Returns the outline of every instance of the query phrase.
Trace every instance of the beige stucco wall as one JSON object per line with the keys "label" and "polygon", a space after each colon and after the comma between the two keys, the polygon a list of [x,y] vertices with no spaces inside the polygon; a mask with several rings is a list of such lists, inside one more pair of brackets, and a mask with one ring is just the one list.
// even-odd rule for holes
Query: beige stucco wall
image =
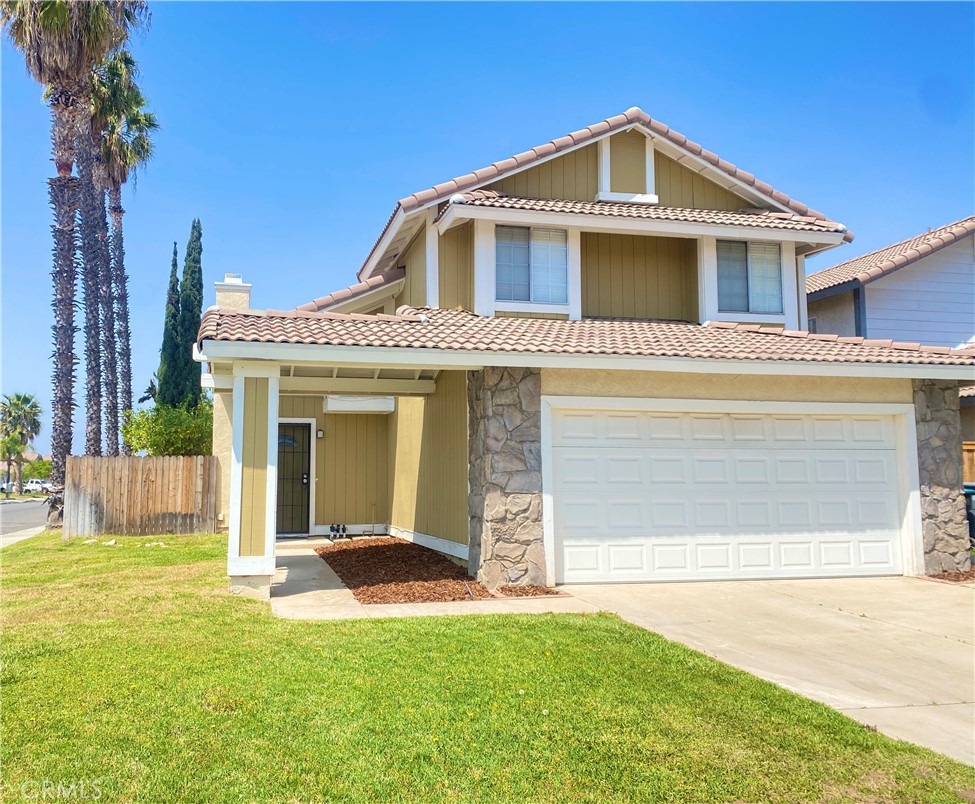
{"label": "beige stucco wall", "polygon": [[697,321],[698,295],[696,242],[688,239],[583,232],[581,238],[581,281],[583,317],[602,317],[653,318]]}
{"label": "beige stucco wall", "polygon": [[438,376],[436,394],[424,397],[402,397],[398,399],[390,433],[388,467],[391,496],[391,524],[396,527],[466,545],[468,532],[467,471],[467,406],[466,371],[444,371]]}
{"label": "beige stucco wall", "polygon": [[835,334],[842,336],[855,336],[855,313],[852,290],[813,301],[808,302],[808,316],[816,318],[817,332]]}
{"label": "beige stucco wall", "polygon": [[217,472],[215,492],[216,497],[215,508],[218,529],[229,529],[229,504],[231,481],[232,451],[232,392],[215,392],[214,399],[212,443],[212,454],[217,458]]}
{"label": "beige stucco wall", "polygon": [[542,369],[542,395],[612,397],[610,396],[667,399],[719,399],[753,401],[867,402],[892,403],[909,403],[913,401],[911,380],[868,378],[730,375],[604,370]]}

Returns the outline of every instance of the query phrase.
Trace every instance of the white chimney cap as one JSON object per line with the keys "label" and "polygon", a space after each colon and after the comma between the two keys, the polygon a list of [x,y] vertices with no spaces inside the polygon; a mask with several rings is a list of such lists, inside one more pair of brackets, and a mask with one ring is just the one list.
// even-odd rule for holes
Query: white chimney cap
{"label": "white chimney cap", "polygon": [[224,279],[224,284],[243,284],[241,274],[236,274],[226,273]]}

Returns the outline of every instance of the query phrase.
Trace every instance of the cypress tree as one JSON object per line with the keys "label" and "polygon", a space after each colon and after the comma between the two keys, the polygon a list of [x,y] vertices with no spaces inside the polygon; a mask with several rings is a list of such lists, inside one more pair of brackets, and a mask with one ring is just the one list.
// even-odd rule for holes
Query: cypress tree
{"label": "cypress tree", "polygon": [[183,352],[183,386],[182,399],[188,402],[190,407],[195,407],[201,397],[201,365],[192,359],[192,347],[196,340],[201,322],[203,297],[202,256],[202,228],[199,218],[193,220],[191,231],[185,254],[180,296],[179,321],[180,345]]}
{"label": "cypress tree", "polygon": [[171,269],[164,320],[164,328],[159,368],[157,372],[158,384],[155,402],[165,405],[175,406],[184,401],[185,373],[180,332],[181,295],[178,274],[177,247],[174,241]]}

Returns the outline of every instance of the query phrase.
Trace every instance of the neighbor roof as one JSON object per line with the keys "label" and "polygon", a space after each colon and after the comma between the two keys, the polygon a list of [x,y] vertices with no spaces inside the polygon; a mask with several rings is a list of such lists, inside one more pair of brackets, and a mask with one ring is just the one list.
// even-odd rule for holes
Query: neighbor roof
{"label": "neighbor roof", "polygon": [[906,343],[795,332],[755,325],[593,319],[577,321],[522,318],[484,317],[460,310],[401,307],[396,316],[269,311],[265,312],[210,308],[203,317],[199,334],[201,349],[204,340],[410,349],[471,350],[503,353],[605,355],[741,360],[948,365],[975,366],[975,349],[959,350]]}
{"label": "neighbor roof", "polygon": [[[739,211],[704,210],[668,207],[638,203],[599,201],[576,201],[552,199],[539,199],[510,196],[504,193],[488,190],[479,190],[462,194],[464,205],[480,207],[626,218],[791,230],[841,233],[846,231],[842,224],[820,218],[759,209],[743,209]],[[451,206],[446,206],[441,214],[445,214]],[[452,200],[451,204],[462,202]]]}
{"label": "neighbor roof", "polygon": [[[825,220],[826,216],[791,197],[699,145],[660,121],[654,119],[638,107],[632,107],[625,112],[535,147],[516,155],[410,195],[398,202],[359,272],[360,277],[388,231],[400,210],[408,213],[423,207],[447,200],[452,195],[474,189],[525,168],[539,161],[594,141],[606,135],[637,125],[644,127],[654,135],[741,183],[769,201],[798,215]],[[853,232],[846,231],[843,238],[848,242],[853,240]]]}
{"label": "neighbor roof", "polygon": [[930,231],[812,274],[806,278],[806,293],[814,293],[851,282],[865,284],[909,265],[942,249],[975,232],[975,216],[971,216]]}
{"label": "neighbor roof", "polygon": [[300,311],[312,312],[323,311],[335,305],[345,302],[404,279],[406,273],[404,268],[400,267],[391,269],[381,274],[371,277],[366,280],[315,299],[296,308]]}

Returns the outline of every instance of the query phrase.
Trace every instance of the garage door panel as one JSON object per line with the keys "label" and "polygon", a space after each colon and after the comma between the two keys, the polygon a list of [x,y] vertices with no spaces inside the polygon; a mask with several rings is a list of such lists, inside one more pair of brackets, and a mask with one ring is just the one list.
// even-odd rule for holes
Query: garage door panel
{"label": "garage door panel", "polygon": [[553,485],[557,582],[799,577],[897,574],[900,570],[901,511],[892,417],[652,413],[619,411],[572,412],[553,416]]}

